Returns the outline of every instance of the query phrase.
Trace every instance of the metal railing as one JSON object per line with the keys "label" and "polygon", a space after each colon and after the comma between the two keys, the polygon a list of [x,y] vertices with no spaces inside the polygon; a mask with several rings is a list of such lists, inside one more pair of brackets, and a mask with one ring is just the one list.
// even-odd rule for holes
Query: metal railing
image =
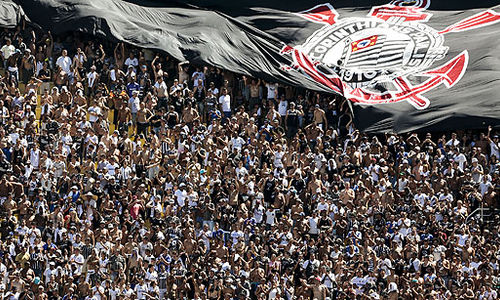
{"label": "metal railing", "polygon": [[500,213],[500,209],[497,209],[485,207],[480,207],[473,211],[466,219],[466,220],[467,225],[475,216],[480,215],[480,219],[483,224],[485,220],[485,216],[490,222],[489,218],[493,216]]}

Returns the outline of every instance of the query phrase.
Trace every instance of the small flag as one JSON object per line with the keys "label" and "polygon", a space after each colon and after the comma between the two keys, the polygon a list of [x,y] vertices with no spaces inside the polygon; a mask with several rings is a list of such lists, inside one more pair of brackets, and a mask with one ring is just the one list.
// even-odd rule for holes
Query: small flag
{"label": "small flag", "polygon": [[378,37],[377,35],[373,35],[373,36],[363,39],[356,41],[355,41],[351,43],[352,51],[353,52],[363,49],[367,48],[376,44]]}

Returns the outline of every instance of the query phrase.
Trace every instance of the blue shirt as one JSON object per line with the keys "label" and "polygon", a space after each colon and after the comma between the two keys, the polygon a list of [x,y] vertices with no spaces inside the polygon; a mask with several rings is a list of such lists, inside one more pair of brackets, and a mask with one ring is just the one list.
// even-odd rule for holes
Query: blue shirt
{"label": "blue shirt", "polygon": [[127,84],[127,91],[129,96],[132,97],[133,90],[134,91],[138,91],[140,90],[140,86],[139,84],[135,82],[130,82],[132,83]]}
{"label": "blue shirt", "polygon": [[4,153],[7,161],[11,162],[12,156],[12,148],[10,147],[5,147],[7,148],[3,148],[2,150]]}

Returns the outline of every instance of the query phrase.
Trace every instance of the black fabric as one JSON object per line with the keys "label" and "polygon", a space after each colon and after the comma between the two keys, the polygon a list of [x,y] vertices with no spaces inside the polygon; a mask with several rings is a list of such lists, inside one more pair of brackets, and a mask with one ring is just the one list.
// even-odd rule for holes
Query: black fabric
{"label": "black fabric", "polygon": [[[320,23],[297,13],[325,2],[317,1],[255,1],[189,0],[185,1],[93,0],[22,0],[20,4],[26,15],[31,21],[52,32],[81,31],[110,39],[124,41],[138,46],[163,50],[179,60],[188,60],[193,63],[206,63],[235,72],[320,91],[341,94],[351,100],[356,128],[370,132],[463,129],[500,125],[500,106],[498,101],[500,74],[499,44],[500,24],[496,18],[500,8],[497,1],[447,1],[427,0],[363,1],[345,0],[333,1],[331,5],[336,15],[334,24]],[[323,41],[319,33],[324,32],[323,38],[347,26],[368,21],[375,27],[365,31],[359,27],[342,40],[335,41],[328,59],[317,58],[316,48]],[[408,11],[424,18],[400,23],[397,18],[373,17],[375,11],[386,9],[399,12],[398,7],[408,7],[412,5],[422,6]],[[481,27],[443,31],[447,27],[489,10],[492,19]],[[11,26],[17,21],[13,14],[6,13],[13,2],[0,3],[2,13],[1,24]],[[463,71],[445,86],[442,66]],[[413,69],[408,64],[425,51],[425,57],[435,57]],[[361,102],[355,97],[361,92],[367,98],[385,93],[381,101]],[[375,79],[365,79],[363,74],[376,74]],[[285,45],[294,47],[280,53]],[[390,2],[395,5],[375,8]],[[402,91],[405,96],[397,98],[396,94]],[[299,59],[303,67],[295,68]],[[340,42],[345,44],[342,56]],[[428,88],[430,79],[437,80]],[[425,86],[425,90],[414,90],[420,86]],[[401,100],[393,103],[379,104],[395,100]],[[383,30],[381,26],[388,26],[389,30]],[[398,69],[401,62],[406,65]]]}

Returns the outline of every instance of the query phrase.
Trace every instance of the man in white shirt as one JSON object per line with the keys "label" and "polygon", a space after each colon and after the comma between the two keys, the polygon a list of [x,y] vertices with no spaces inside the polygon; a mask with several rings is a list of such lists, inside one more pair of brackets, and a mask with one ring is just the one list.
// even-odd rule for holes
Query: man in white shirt
{"label": "man in white shirt", "polygon": [[149,281],[156,281],[158,277],[158,274],[154,267],[154,265],[149,265],[148,270],[147,270],[145,275],[145,279]]}
{"label": "man in white shirt", "polygon": [[352,277],[351,281],[349,282],[352,284],[356,287],[355,289],[355,293],[356,295],[361,294],[363,293],[363,289],[368,280],[367,279],[364,275],[363,277],[363,272],[361,269],[357,269],[356,274],[356,276]]}
{"label": "man in white shirt", "polygon": [[458,163],[459,167],[462,171],[464,170],[465,164],[467,161],[467,160],[464,154],[459,152],[458,148],[455,148],[454,153],[454,154],[453,158],[456,163]]}
{"label": "man in white shirt", "polygon": [[313,211],[312,216],[310,216],[308,220],[309,228],[309,234],[313,236],[317,236],[319,234],[319,230],[318,225],[319,219],[317,211]]}
{"label": "man in white shirt", "polygon": [[174,82],[170,89],[169,95],[173,95],[178,91],[182,91],[184,88],[182,83],[179,83],[178,79],[174,79]]}
{"label": "man in white shirt", "polygon": [[276,151],[274,152],[273,163],[274,167],[277,168],[284,168],[283,162],[283,158],[285,154],[285,152],[281,145],[279,143],[276,147]]}
{"label": "man in white shirt", "polygon": [[287,114],[288,108],[288,101],[286,100],[284,95],[281,95],[279,104],[278,105],[278,113],[280,114],[281,118],[281,124],[284,124],[285,122],[285,118]]}
{"label": "man in white shirt", "polygon": [[48,267],[47,268],[44,272],[44,280],[46,285],[50,280],[51,279],[51,275],[53,275],[57,276],[58,274],[57,268],[56,270],[55,268],[55,264],[54,262],[50,262]]}
{"label": "man in white shirt", "polygon": [[490,187],[494,188],[493,184],[491,182],[491,177],[490,175],[486,175],[482,177],[482,180],[480,184],[479,183],[480,188],[481,196],[485,196],[484,195],[488,190]]}
{"label": "man in white shirt", "polygon": [[245,144],[245,140],[235,132],[233,135],[233,136],[230,141],[230,144],[232,148],[233,153],[234,152],[236,148],[236,150],[240,151],[243,145]]}
{"label": "man in white shirt", "polygon": [[226,119],[231,117],[231,100],[230,96],[227,92],[227,89],[223,88],[225,89],[222,89],[222,94],[219,98],[219,104],[221,105],[221,109],[224,115],[225,120]]}
{"label": "man in white shirt", "polygon": [[153,248],[153,244],[149,241],[148,241],[147,237],[144,237],[142,241],[139,244],[139,250],[140,256],[144,257],[146,254],[146,250],[149,249],[151,250]]}
{"label": "man in white shirt", "polygon": [[317,207],[317,211],[319,212],[324,211],[328,212],[329,208],[329,204],[327,203],[325,198],[324,196],[320,196],[320,203],[318,203]]}
{"label": "man in white shirt", "polygon": [[166,101],[166,100],[168,96],[168,89],[167,85],[163,79],[163,77],[159,76],[157,79],[157,80],[154,85],[154,93],[158,98]]}
{"label": "man in white shirt", "polygon": [[238,241],[241,237],[244,237],[244,233],[239,229],[239,226],[235,226],[237,227],[231,232],[232,243],[233,247]]}
{"label": "man in white shirt", "polygon": [[16,49],[12,44],[11,40],[8,37],[6,40],[6,44],[0,49],[1,53],[4,63],[4,69],[6,69],[6,64],[9,57],[14,53]]}
{"label": "man in white shirt", "polygon": [[89,108],[88,110],[89,114],[89,123],[90,121],[93,125],[97,120],[98,118],[101,114],[101,110],[99,106],[94,102]]}
{"label": "man in white shirt", "polygon": [[278,88],[278,84],[276,83],[266,83],[267,93],[267,99],[276,99],[277,97]]}
{"label": "man in white shirt", "polygon": [[109,74],[109,78],[111,79],[112,83],[116,84],[118,80],[124,76],[126,76],[124,72],[123,71],[119,69],[117,65],[114,65],[113,69],[111,70]]}
{"label": "man in white shirt", "polygon": [[444,187],[444,188],[440,194],[438,194],[439,196],[439,201],[448,201],[446,202],[451,203],[453,200],[453,196],[449,191],[447,187]]}
{"label": "man in white shirt", "polygon": [[144,278],[140,277],[139,278],[139,283],[135,286],[135,290],[136,296],[135,298],[140,300],[144,300],[146,299],[146,295],[148,291],[148,289],[147,285],[144,281]]}
{"label": "man in white shirt", "polygon": [[465,233],[462,229],[459,229],[457,233],[456,232],[455,237],[457,240],[457,244],[460,248],[459,247],[460,252],[466,245],[467,240],[468,242],[469,236],[469,235]]}
{"label": "man in white shirt", "polygon": [[490,145],[490,155],[493,156],[494,156],[498,159],[500,159],[500,146],[499,137],[498,135],[494,135],[491,139],[490,136],[492,129],[491,125],[490,127],[489,125],[488,130],[487,139]]}
{"label": "man in white shirt", "polygon": [[406,173],[402,173],[401,177],[398,180],[398,192],[403,192],[408,184],[409,181],[406,175]]}
{"label": "man in white shirt", "polygon": [[254,218],[256,223],[259,224],[263,221],[263,217],[264,215],[265,209],[260,199],[257,199],[254,211]]}
{"label": "man in white shirt", "polygon": [[177,203],[181,208],[184,207],[185,203],[185,199],[187,198],[187,193],[185,189],[185,185],[186,184],[182,183],[178,186],[180,187],[175,191],[174,195],[177,197]]}
{"label": "man in white shirt", "polygon": [[69,261],[70,263],[75,265],[76,266],[76,270],[74,271],[74,275],[79,275],[81,274],[83,265],[85,260],[83,256],[80,252],[80,248],[75,248],[75,253],[71,255]]}
{"label": "man in white shirt", "polygon": [[136,69],[138,65],[138,59],[134,57],[134,53],[131,52],[129,55],[130,56],[126,59],[124,64],[128,67],[128,68],[133,67],[133,72],[136,72]]}
{"label": "man in white shirt", "polygon": [[138,95],[139,95],[139,91],[134,91],[132,92],[132,96],[129,100],[129,107],[131,111],[132,117],[132,121],[134,125],[135,127],[136,125],[137,117],[137,113],[140,108],[140,101]]}
{"label": "man in white shirt", "polygon": [[[193,82],[193,87],[197,87],[199,84],[200,82],[204,87],[205,78],[205,74],[198,68],[196,68],[196,70],[192,75],[191,79]],[[201,82],[198,80],[201,79]]]}
{"label": "man in white shirt", "polygon": [[210,248],[210,239],[212,236],[212,232],[210,231],[209,226],[208,224],[204,224],[203,229],[197,234],[198,239],[201,239],[207,248],[208,251]]}
{"label": "man in white shirt", "polygon": [[40,156],[41,152],[39,148],[37,143],[34,143],[34,148],[30,150],[30,161],[32,165],[35,169],[38,169],[40,160]]}
{"label": "man in white shirt", "polygon": [[482,167],[479,163],[478,159],[475,157],[473,157],[471,163],[472,161],[472,165],[470,167],[471,172],[473,181],[476,183],[479,183],[482,179],[484,172]]}
{"label": "man in white shirt", "polygon": [[70,68],[72,64],[72,60],[71,59],[67,54],[67,50],[65,48],[62,52],[62,55],[57,59],[56,64],[56,65],[61,67],[63,71],[69,74],[70,72]]}
{"label": "man in white shirt", "polygon": [[376,160],[372,160],[372,162],[370,166],[368,168],[372,177],[372,179],[374,182],[378,182],[379,180],[380,171],[380,167],[376,162]]}
{"label": "man in white shirt", "polygon": [[275,221],[275,217],[276,215],[275,211],[272,207],[268,207],[268,210],[266,212],[266,223],[269,227],[274,225]]}
{"label": "man in white shirt", "polygon": [[491,156],[495,156],[498,159],[500,159],[500,146],[499,137],[498,135],[494,135],[492,140],[490,140],[490,144]]}
{"label": "man in white shirt", "polygon": [[215,86],[214,82],[210,82],[209,88],[208,91],[209,91],[216,97],[217,97],[219,93],[219,89],[216,87]]}
{"label": "man in white shirt", "polygon": [[89,146],[92,145],[95,147],[97,147],[98,142],[98,138],[93,130],[89,130],[89,133],[85,139],[85,141],[84,141],[87,146],[87,151],[89,150]]}
{"label": "man in white shirt", "polygon": [[423,207],[425,204],[425,202],[430,198],[426,194],[422,192],[421,188],[419,188],[417,189],[418,193],[414,196],[414,199],[418,201],[419,205]]}
{"label": "man in white shirt", "polygon": [[96,68],[93,64],[93,67],[92,65],[90,71],[87,75],[87,82],[89,90],[89,92],[93,90],[98,77],[98,73],[96,72]]}
{"label": "man in white shirt", "polygon": [[457,135],[456,133],[452,133],[451,138],[449,141],[447,141],[446,145],[449,146],[453,146],[457,147],[460,143],[461,142],[457,139]]}
{"label": "man in white shirt", "polygon": [[116,173],[120,166],[119,165],[114,157],[111,157],[110,160],[111,161],[107,163],[106,167],[108,170],[108,174],[112,176],[116,176],[117,175]]}

